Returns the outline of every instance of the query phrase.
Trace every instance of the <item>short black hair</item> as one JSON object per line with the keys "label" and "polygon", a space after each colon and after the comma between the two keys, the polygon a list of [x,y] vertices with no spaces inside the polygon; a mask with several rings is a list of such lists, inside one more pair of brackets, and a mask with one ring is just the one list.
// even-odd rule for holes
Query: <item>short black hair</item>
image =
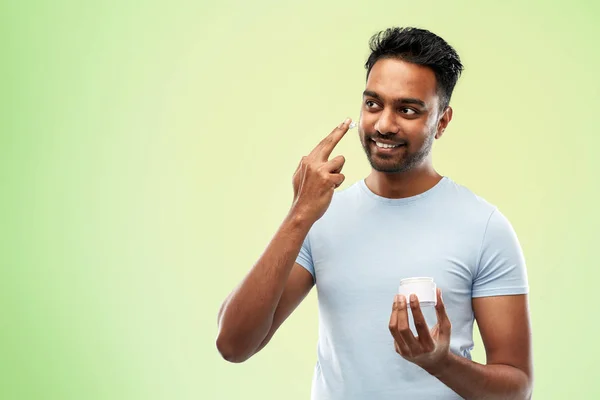
{"label": "short black hair", "polygon": [[440,97],[440,110],[443,111],[449,104],[454,87],[464,68],[456,51],[442,38],[427,30],[411,27],[393,27],[379,32],[372,36],[369,42],[371,53],[365,65],[367,72],[367,79],[373,66],[380,58],[394,58],[431,68],[436,76],[438,93]]}

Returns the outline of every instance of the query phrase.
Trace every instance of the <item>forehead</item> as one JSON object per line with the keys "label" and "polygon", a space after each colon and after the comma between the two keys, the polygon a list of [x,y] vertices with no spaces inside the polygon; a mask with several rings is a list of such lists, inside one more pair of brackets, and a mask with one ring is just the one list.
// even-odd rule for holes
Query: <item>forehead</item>
{"label": "forehead", "polygon": [[377,93],[386,100],[405,97],[418,98],[431,105],[437,104],[436,78],[433,70],[427,67],[392,58],[378,60],[373,66],[369,74],[366,86],[366,89]]}

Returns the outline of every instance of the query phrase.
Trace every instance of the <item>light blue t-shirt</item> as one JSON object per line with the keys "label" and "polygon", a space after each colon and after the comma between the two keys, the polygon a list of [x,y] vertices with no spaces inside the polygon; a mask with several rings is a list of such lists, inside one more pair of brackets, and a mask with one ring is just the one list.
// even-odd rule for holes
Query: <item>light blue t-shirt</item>
{"label": "light blue t-shirt", "polygon": [[[401,279],[411,277],[433,277],[442,294],[452,326],[451,351],[469,359],[473,344],[473,322],[472,297],[525,294],[528,288],[525,263],[519,243],[510,223],[496,208],[464,187],[445,177],[436,186],[417,196],[399,199],[389,199],[374,194],[362,179],[343,191],[336,192],[326,213],[312,226],[296,261],[315,277],[319,308],[319,337],[312,389],[312,400],[380,400],[461,399],[456,393],[421,368],[405,360],[395,352],[393,340],[388,327],[393,301]],[[436,323],[435,309],[423,308],[425,317],[430,328]]]}

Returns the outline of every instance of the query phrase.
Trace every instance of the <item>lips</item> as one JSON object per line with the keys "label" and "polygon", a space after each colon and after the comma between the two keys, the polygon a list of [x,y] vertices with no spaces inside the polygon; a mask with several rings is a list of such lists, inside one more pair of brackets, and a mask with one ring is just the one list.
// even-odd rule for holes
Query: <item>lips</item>
{"label": "lips", "polygon": [[406,142],[393,142],[385,140],[386,141],[370,139],[371,140],[377,149],[381,151],[385,151],[387,152],[395,150],[402,147],[406,146]]}

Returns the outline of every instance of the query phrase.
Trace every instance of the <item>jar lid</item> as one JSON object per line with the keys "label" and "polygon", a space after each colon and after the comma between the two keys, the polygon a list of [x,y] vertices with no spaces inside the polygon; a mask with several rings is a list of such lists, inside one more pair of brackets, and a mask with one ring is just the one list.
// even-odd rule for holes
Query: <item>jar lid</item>
{"label": "jar lid", "polygon": [[412,278],[406,278],[401,280],[400,283],[401,285],[404,284],[422,282],[432,282],[434,281],[433,278],[429,277],[414,277]]}

